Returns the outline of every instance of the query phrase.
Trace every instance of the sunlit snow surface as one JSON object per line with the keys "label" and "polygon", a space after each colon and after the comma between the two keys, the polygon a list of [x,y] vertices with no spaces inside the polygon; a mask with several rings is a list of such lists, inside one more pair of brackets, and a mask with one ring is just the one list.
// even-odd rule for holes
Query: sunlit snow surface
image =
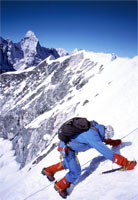
{"label": "sunlit snow surface", "polygon": [[[123,143],[118,147],[111,148],[112,150],[126,157],[130,160],[138,160],[138,56],[132,59],[124,58],[118,58],[112,62],[109,62],[108,55],[102,54],[88,54],[84,56],[94,56],[93,59],[99,63],[104,63],[105,67],[101,74],[98,75],[98,68],[95,68],[95,77],[89,80],[89,82],[79,91],[73,90],[74,97],[65,105],[68,107],[79,101],[80,103],[76,110],[74,115],[84,116],[90,119],[94,119],[100,123],[106,124],[112,124],[115,130],[115,139],[122,138]],[[81,177],[77,180],[75,184],[70,187],[69,191],[70,195],[67,199],[74,200],[78,199],[83,200],[138,200],[138,167],[131,171],[117,172],[103,175],[102,172],[113,168],[119,167],[110,161],[105,159],[102,155],[95,150],[92,149],[84,153],[80,153],[78,155],[82,168],[82,172]],[[53,188],[53,183],[50,183],[41,173],[42,168],[50,165],[59,162],[59,152],[55,149],[44,159],[35,166],[29,164],[21,170],[19,169],[20,165],[16,163],[14,152],[10,141],[6,140],[0,139],[0,200],[47,200],[62,199]],[[39,126],[44,119],[48,117],[49,113],[45,113],[27,126],[32,127]],[[63,171],[57,173],[54,177],[58,180],[64,176],[67,171]],[[90,101],[84,106],[81,105],[86,99]],[[60,105],[59,109],[65,110],[67,108]],[[89,77],[89,72],[84,75]],[[53,142],[58,140],[56,137]]]}

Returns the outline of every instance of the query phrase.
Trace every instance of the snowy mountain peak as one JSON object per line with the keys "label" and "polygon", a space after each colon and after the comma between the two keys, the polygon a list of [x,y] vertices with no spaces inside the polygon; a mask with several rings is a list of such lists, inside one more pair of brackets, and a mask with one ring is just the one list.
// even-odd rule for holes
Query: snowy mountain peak
{"label": "snowy mountain peak", "polygon": [[25,36],[23,40],[22,39],[20,43],[24,53],[24,54],[28,53],[26,54],[31,53],[28,51],[32,50],[30,51],[36,52],[36,48],[38,43],[38,40],[34,33],[32,31],[28,31]]}
{"label": "snowy mountain peak", "polygon": [[29,39],[38,41],[38,39],[35,34],[35,33],[30,30],[26,33],[25,38],[25,39]]}
{"label": "snowy mountain peak", "polygon": [[0,69],[0,73],[16,70],[22,70],[32,66],[36,66],[43,60],[50,56],[53,56],[55,59],[59,57],[59,55],[55,48],[46,48],[41,46],[38,39],[35,34],[35,33],[30,30],[26,33],[26,34],[24,38],[18,43],[11,42],[13,41],[11,40],[5,40],[2,38],[0,38],[0,65],[1,63]]}
{"label": "snowy mountain peak", "polygon": [[70,55],[69,54],[65,49],[61,48],[56,48],[56,49],[58,53],[61,57],[64,56]]}
{"label": "snowy mountain peak", "polygon": [[72,51],[72,54],[78,52],[79,50],[80,49],[76,48]]}

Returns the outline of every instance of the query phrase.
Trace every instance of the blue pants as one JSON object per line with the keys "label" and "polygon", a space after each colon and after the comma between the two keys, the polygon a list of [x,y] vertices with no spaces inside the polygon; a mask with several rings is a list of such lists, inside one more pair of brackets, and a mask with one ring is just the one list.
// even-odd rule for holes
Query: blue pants
{"label": "blue pants", "polygon": [[81,169],[80,165],[76,159],[75,154],[75,152],[71,150],[68,152],[66,152],[63,158],[63,163],[62,161],[63,166],[65,169],[69,169],[69,172],[65,175],[67,176],[65,176],[68,182],[72,183],[74,182],[80,177],[81,173]]}

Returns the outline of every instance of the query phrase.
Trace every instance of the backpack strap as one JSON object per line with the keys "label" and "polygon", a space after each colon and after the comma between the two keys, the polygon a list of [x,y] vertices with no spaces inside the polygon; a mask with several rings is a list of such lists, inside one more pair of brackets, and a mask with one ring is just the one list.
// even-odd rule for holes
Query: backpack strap
{"label": "backpack strap", "polygon": [[98,127],[97,129],[96,126],[98,123],[97,122],[93,120],[93,121],[90,122],[90,128],[96,131],[101,139],[102,139],[102,137],[99,130],[98,131]]}
{"label": "backpack strap", "polygon": [[[92,129],[96,131],[101,139],[102,139],[102,137],[99,131],[96,127],[90,127],[90,129]],[[72,139],[69,141],[81,144],[87,145],[87,143],[83,143],[75,140],[76,139]],[[69,144],[68,143],[68,145],[69,145]]]}
{"label": "backpack strap", "polygon": [[102,137],[99,130],[95,127],[91,126],[90,129],[92,129],[96,131],[101,139],[102,139]]}

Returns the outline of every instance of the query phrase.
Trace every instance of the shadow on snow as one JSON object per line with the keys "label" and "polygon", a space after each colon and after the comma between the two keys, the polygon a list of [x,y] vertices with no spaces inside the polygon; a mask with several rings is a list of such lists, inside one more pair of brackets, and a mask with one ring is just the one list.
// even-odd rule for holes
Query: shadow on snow
{"label": "shadow on snow", "polygon": [[[68,188],[68,191],[69,195],[71,194],[73,190],[76,186],[77,185],[83,181],[97,169],[101,162],[103,162],[107,159],[103,156],[99,156],[95,158],[94,158],[83,165],[83,166],[90,162],[90,165],[83,169],[82,170],[82,175],[80,177],[75,183],[71,184],[70,188]],[[120,154],[120,150],[125,147],[128,146],[129,146],[133,143],[131,142],[123,142],[122,144],[116,147],[112,147],[112,151],[116,153]]]}

